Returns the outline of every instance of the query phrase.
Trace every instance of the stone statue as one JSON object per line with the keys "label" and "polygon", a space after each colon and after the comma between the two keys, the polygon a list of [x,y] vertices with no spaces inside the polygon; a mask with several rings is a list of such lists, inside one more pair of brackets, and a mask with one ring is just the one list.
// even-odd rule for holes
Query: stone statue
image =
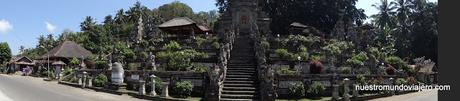
{"label": "stone statue", "polygon": [[121,63],[116,62],[114,63],[113,64],[113,65],[111,73],[111,78],[112,84],[121,84],[123,83],[124,71],[124,70]]}
{"label": "stone statue", "polygon": [[155,62],[156,62],[155,59],[156,56],[153,54],[151,53],[153,52],[149,52],[149,58],[152,68],[153,71],[156,71],[157,70]]}

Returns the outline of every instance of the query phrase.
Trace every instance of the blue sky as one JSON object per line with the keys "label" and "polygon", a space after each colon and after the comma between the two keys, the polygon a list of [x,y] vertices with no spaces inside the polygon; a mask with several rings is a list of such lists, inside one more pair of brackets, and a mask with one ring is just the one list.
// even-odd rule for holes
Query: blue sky
{"label": "blue sky", "polygon": [[[109,14],[113,15],[118,9],[127,9],[133,5],[136,1],[140,1],[144,5],[151,9],[156,8],[162,5],[175,1],[175,0],[4,0],[0,2],[0,42],[7,42],[12,50],[13,54],[18,54],[20,45],[30,48],[37,46],[37,38],[41,35],[46,35],[51,33],[56,36],[66,29],[69,29],[73,31],[79,31],[79,26],[86,16],[90,16],[95,17],[96,21],[101,22],[105,16]],[[215,5],[215,0],[176,0],[184,3],[185,3],[192,7],[195,12],[202,11],[207,11],[217,9]],[[359,0],[356,7],[365,9],[366,15],[376,14],[378,11],[370,6],[376,3],[380,0]],[[431,1],[438,1],[436,0],[428,0]]]}

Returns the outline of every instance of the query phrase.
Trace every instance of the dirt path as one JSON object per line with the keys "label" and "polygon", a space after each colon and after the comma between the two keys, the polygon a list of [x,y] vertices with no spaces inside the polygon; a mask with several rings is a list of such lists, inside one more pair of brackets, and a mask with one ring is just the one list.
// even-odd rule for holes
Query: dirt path
{"label": "dirt path", "polygon": [[130,96],[126,95],[117,95],[100,92],[96,92],[92,90],[86,89],[77,88],[59,84],[55,81],[51,82],[43,81],[43,78],[29,77],[25,76],[0,74],[0,100],[2,101],[6,100],[6,101],[10,100],[15,101],[146,101],[146,100],[134,98]]}

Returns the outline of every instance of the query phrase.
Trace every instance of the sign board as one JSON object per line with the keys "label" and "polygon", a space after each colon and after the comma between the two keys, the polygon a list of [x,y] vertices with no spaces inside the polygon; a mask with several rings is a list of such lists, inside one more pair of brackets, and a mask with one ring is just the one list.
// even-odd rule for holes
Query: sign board
{"label": "sign board", "polygon": [[139,75],[131,75],[131,79],[134,80],[139,80]]}

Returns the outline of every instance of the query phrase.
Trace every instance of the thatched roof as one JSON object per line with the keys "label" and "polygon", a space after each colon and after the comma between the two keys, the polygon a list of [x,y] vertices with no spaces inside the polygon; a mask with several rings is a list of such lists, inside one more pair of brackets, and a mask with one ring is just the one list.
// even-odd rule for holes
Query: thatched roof
{"label": "thatched roof", "polygon": [[302,28],[306,28],[309,27],[305,25],[297,22],[294,22],[290,24],[290,27],[295,27]]}
{"label": "thatched roof", "polygon": [[91,55],[92,55],[92,53],[79,45],[76,43],[72,41],[65,41],[47,53],[41,56],[43,57],[40,58],[47,58],[47,56],[51,57],[66,58],[85,58]]}
{"label": "thatched roof", "polygon": [[34,65],[35,63],[33,60],[27,57],[23,56],[18,56],[20,57],[14,57],[10,60],[9,64],[13,64],[24,65]]}
{"label": "thatched roof", "polygon": [[204,26],[198,25],[197,25],[195,21],[191,20],[190,18],[184,17],[177,17],[179,18],[174,18],[170,20],[159,25],[158,28],[159,28],[164,31],[173,34],[189,34],[193,28],[194,33],[197,34],[203,34],[207,32],[210,32],[210,29]]}
{"label": "thatched roof", "polygon": [[55,61],[57,62],[53,62],[52,65],[66,65],[64,62],[60,61]]}
{"label": "thatched roof", "polygon": [[185,17],[180,17],[178,18],[174,18],[166,22],[159,25],[160,28],[171,27],[186,26],[195,24],[197,23],[189,18]]}

